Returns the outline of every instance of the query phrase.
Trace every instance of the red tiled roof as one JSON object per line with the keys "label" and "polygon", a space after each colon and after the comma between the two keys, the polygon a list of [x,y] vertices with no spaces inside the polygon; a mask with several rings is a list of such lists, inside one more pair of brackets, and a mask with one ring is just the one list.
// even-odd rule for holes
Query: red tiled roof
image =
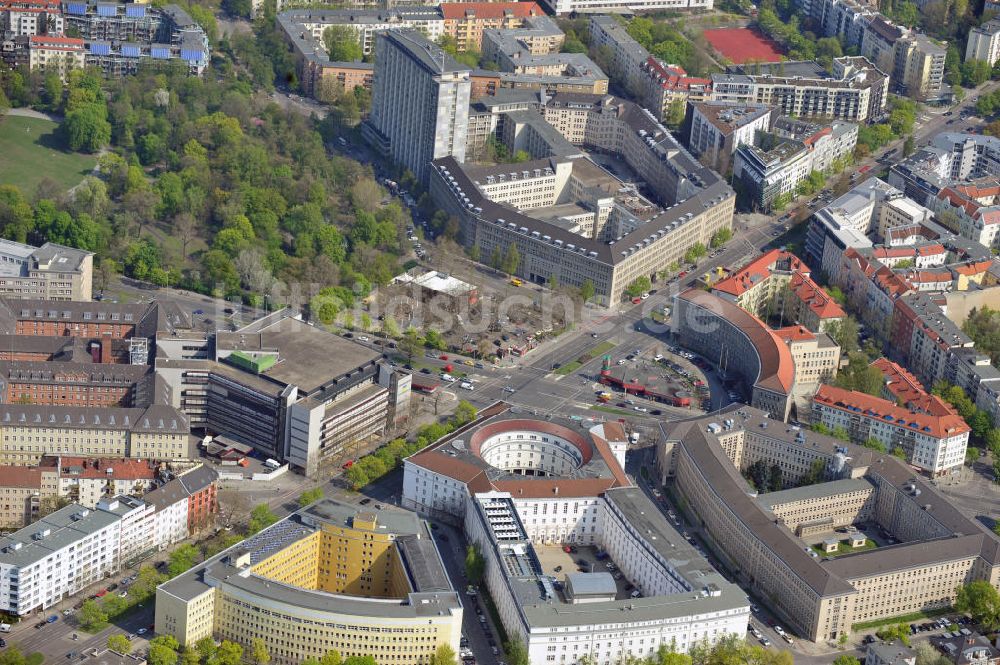
{"label": "red tiled roof", "polygon": [[993,266],[993,259],[989,259],[978,262],[972,262],[954,267],[955,272],[967,276],[972,276],[986,272]]}
{"label": "red tiled roof", "polygon": [[797,298],[804,303],[821,319],[837,319],[846,317],[845,311],[818,285],[806,275],[796,271],[792,277],[790,283],[790,288]]}
{"label": "red tiled roof", "polygon": [[788,394],[793,389],[795,372],[794,361],[786,344],[759,319],[728,300],[699,289],[689,289],[678,296],[728,322],[739,329],[745,334],[756,351],[758,356],[760,368],[755,384],[767,389]]}
{"label": "red tiled roof", "polygon": [[1000,210],[992,209],[998,204],[982,203],[978,199],[987,198],[996,199],[1000,194],[1000,182],[992,179],[985,179],[978,182],[962,184],[946,187],[938,194],[938,199],[948,201],[952,206],[962,208],[967,216],[971,218],[979,219],[985,224],[993,224],[1000,223]]}
{"label": "red tiled roof", "polygon": [[34,35],[30,37],[29,48],[42,48],[50,50],[81,52],[84,50],[84,41],[81,39],[58,36],[40,35]]}
{"label": "red tiled roof", "polygon": [[915,399],[920,399],[927,395],[918,379],[910,372],[902,366],[883,357],[872,362],[871,366],[879,370],[884,376],[886,381],[885,386],[886,390],[905,403]]}
{"label": "red tiled roof", "polygon": [[[64,456],[60,458],[61,476],[69,478],[110,478],[118,480],[125,480],[142,479],[151,480],[156,478],[156,471],[151,461],[136,459],[92,459],[80,457],[68,457]],[[69,467],[77,467],[81,469],[81,473],[69,473]],[[111,473],[107,473],[110,468]]]}
{"label": "red tiled roof", "polygon": [[440,3],[440,9],[445,20],[459,20],[467,18],[486,19],[498,19],[510,15],[521,18],[544,15],[544,12],[536,2],[456,2],[454,3]]}
{"label": "red tiled roof", "polygon": [[942,270],[913,270],[906,273],[905,278],[908,282],[921,284],[936,283],[949,283],[953,280],[950,271],[946,269]]}
{"label": "red tiled roof", "polygon": [[711,79],[700,78],[688,76],[686,70],[677,65],[667,65],[651,56],[646,61],[646,70],[661,79],[660,85],[663,89],[688,91],[693,88],[711,87]]}
{"label": "red tiled roof", "polygon": [[815,339],[815,335],[805,327],[800,325],[795,325],[773,330],[774,334],[787,342],[807,340]]}
{"label": "red tiled roof", "polygon": [[832,127],[828,126],[824,126],[823,128],[811,135],[801,140],[806,145],[811,146],[821,138],[824,136],[832,134]]}
{"label": "red tiled roof", "polygon": [[936,415],[921,413],[906,407],[901,407],[887,400],[856,391],[852,391],[828,385],[821,385],[813,399],[817,403],[865,417],[875,419],[925,435],[940,438],[954,436],[971,430],[964,420],[956,414]]}
{"label": "red tiled roof", "polygon": [[10,465],[0,466],[0,487],[21,488],[36,488],[40,487],[42,470],[36,467],[30,467]]}
{"label": "red tiled roof", "polygon": [[943,255],[947,251],[943,245],[939,244],[931,244],[927,245],[890,247],[881,246],[873,249],[872,256],[877,259],[894,258],[905,258],[919,256],[930,256]]}
{"label": "red tiled roof", "polygon": [[[513,497],[536,498],[556,496],[595,496],[612,487],[631,486],[631,482],[619,466],[606,440],[591,433],[579,433],[559,424],[533,419],[510,419],[488,422],[493,417],[503,413],[509,408],[506,404],[498,403],[480,412],[480,417],[461,434],[468,437],[467,453],[479,457],[479,447],[484,438],[511,428],[544,432],[563,438],[577,446],[584,455],[584,465],[592,460],[594,451],[604,460],[611,476],[584,479],[540,477],[510,478],[502,480],[491,480],[484,464],[447,454],[447,448],[458,433],[454,433],[407,459],[421,467],[464,483],[471,494],[493,490],[511,493]],[[612,427],[606,433],[610,436],[618,436],[619,432]],[[624,430],[620,430],[620,438],[624,438]]]}
{"label": "red tiled roof", "polygon": [[778,249],[774,249],[764,254],[735,272],[728,278],[713,285],[713,291],[719,291],[736,296],[741,295],[763,280],[769,277],[776,263],[783,258],[789,258],[791,271],[803,271],[808,275],[808,269],[802,261],[792,254]]}

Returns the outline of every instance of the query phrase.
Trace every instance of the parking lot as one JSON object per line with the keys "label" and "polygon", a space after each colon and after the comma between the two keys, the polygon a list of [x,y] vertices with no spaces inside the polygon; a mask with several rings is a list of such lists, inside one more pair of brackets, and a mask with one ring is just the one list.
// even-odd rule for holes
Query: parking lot
{"label": "parking lot", "polygon": [[534,548],[541,564],[543,573],[554,576],[558,581],[564,581],[567,574],[579,572],[606,572],[612,574],[617,586],[617,599],[625,599],[637,592],[629,580],[624,577],[610,557],[593,546],[569,545],[535,545]]}

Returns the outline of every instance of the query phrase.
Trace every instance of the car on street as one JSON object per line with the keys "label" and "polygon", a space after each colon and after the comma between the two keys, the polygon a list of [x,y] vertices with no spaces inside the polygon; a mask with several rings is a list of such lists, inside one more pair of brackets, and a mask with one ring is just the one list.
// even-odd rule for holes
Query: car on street
{"label": "car on street", "polygon": [[46,623],[51,624],[57,622],[59,618],[58,615],[51,615],[46,619]]}
{"label": "car on street", "polygon": [[144,627],[140,628],[136,631],[138,635],[143,635],[147,633],[148,629]]}

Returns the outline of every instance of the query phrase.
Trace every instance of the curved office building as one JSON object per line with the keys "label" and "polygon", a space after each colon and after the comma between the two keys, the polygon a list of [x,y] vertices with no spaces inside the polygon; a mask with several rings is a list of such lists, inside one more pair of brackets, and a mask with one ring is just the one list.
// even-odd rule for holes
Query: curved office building
{"label": "curved office building", "polygon": [[429,530],[413,513],[394,510],[359,510],[354,506],[323,499],[157,588],[156,633],[173,635],[181,645],[189,645],[206,636],[233,641],[248,647],[254,637],[264,638],[275,665],[292,665],[336,651],[343,657],[371,655],[381,664],[416,665],[426,662],[442,643],[458,651],[463,610],[457,593],[453,591]]}

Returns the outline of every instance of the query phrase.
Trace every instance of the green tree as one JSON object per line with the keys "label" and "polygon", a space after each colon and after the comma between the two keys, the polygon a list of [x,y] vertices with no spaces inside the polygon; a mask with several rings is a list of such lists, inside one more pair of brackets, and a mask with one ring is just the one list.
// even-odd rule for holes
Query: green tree
{"label": "green tree", "polygon": [[139,570],[137,574],[137,578],[129,588],[129,593],[135,602],[141,602],[154,596],[157,586],[167,580],[166,576],[160,573],[152,566],[144,565]]}
{"label": "green tree", "polygon": [[199,555],[198,549],[193,545],[189,543],[184,543],[176,548],[169,556],[168,573],[170,577],[175,577],[190,569],[197,563]]}
{"label": "green tree", "polygon": [[107,120],[106,110],[97,104],[89,104],[67,113],[61,126],[62,131],[69,148],[74,151],[97,152],[107,145],[111,139],[111,126]]}
{"label": "green tree", "polygon": [[338,651],[330,651],[321,658],[320,661],[321,665],[342,665],[342,659]]}
{"label": "green tree", "polygon": [[518,248],[516,243],[510,243],[507,248],[503,260],[503,269],[507,274],[512,275],[516,274],[520,264],[520,257]]}
{"label": "green tree", "polygon": [[473,405],[467,401],[463,400],[460,400],[453,415],[453,421],[457,426],[461,426],[471,422],[477,417],[477,411]]}
{"label": "green tree", "polygon": [[149,665],[176,665],[179,659],[177,651],[161,643],[151,643],[149,649],[147,659]]}
{"label": "green tree", "polygon": [[413,357],[417,355],[424,342],[420,339],[416,329],[411,327],[406,330],[398,345],[398,349],[406,356],[408,362],[412,362]]}
{"label": "green tree", "polygon": [[88,599],[84,603],[79,612],[77,617],[81,627],[89,632],[95,632],[107,625],[108,617],[101,606],[94,599]]}
{"label": "green tree", "polygon": [[526,646],[517,636],[504,644],[504,650],[507,656],[507,662],[511,665],[530,665],[530,662]]}
{"label": "green tree", "polygon": [[651,281],[648,276],[642,275],[631,282],[626,289],[626,294],[630,297],[634,298],[639,296],[643,293],[647,292],[651,289],[652,285]]}
{"label": "green tree", "polygon": [[150,645],[159,645],[164,646],[174,651],[178,651],[180,647],[179,643],[176,638],[171,635],[160,635],[150,640]]}
{"label": "green tree", "polygon": [[195,644],[195,648],[202,662],[206,663],[213,659],[216,653],[217,647],[214,641],[209,635],[198,640]]}
{"label": "green tree", "polygon": [[906,459],[906,452],[902,447],[898,446],[894,446],[890,451],[891,455],[905,461]]}
{"label": "green tree", "polygon": [[861,661],[855,657],[851,655],[847,654],[841,654],[833,661],[833,665],[861,665]]}
{"label": "green tree", "polygon": [[207,661],[206,665],[242,665],[243,655],[243,647],[236,643],[227,640],[223,640],[218,647],[211,659]]}
{"label": "green tree", "polygon": [[910,632],[908,624],[901,623],[885,626],[877,631],[876,635],[882,640],[888,642],[898,640],[909,647],[910,641]]}
{"label": "green tree", "polygon": [[108,637],[107,643],[107,647],[111,650],[121,654],[130,654],[132,646],[131,642],[125,634],[113,634]]}
{"label": "green tree", "polygon": [[668,127],[675,130],[679,128],[683,123],[685,118],[686,104],[683,99],[676,99],[671,102],[666,111],[664,119]]}
{"label": "green tree", "polygon": [[874,437],[868,437],[864,442],[859,445],[882,453],[886,452],[886,448],[884,444],[880,441]]}
{"label": "green tree", "polygon": [[329,59],[334,62],[343,62],[360,61],[364,55],[358,37],[358,32],[346,25],[330,25],[323,31],[323,40]]}
{"label": "green tree", "polygon": [[317,487],[305,491],[301,493],[297,501],[300,507],[305,507],[323,498],[324,495],[321,487]]}
{"label": "green tree", "polygon": [[685,262],[694,263],[707,254],[707,250],[703,243],[699,242],[689,248],[685,254],[684,258]]}
{"label": "green tree", "polygon": [[454,649],[449,644],[440,644],[429,660],[429,665],[456,665],[457,659]]}
{"label": "green tree", "polygon": [[732,230],[727,227],[720,230],[714,234],[710,242],[711,248],[716,248],[720,247],[729,241],[732,237]]}
{"label": "green tree", "polygon": [[250,519],[247,526],[248,535],[252,535],[264,529],[278,521],[278,517],[273,512],[267,504],[258,504],[251,512]]}
{"label": "green tree", "polygon": [[271,656],[265,641],[259,637],[254,637],[251,641],[251,660],[256,665],[268,665],[271,661]]}
{"label": "green tree", "polygon": [[180,665],[200,665],[201,661],[199,654],[194,648],[189,647],[185,647],[180,654]]}
{"label": "green tree", "polygon": [[958,588],[954,606],[957,611],[968,614],[987,632],[991,632],[1000,628],[1000,593],[988,581],[981,580],[962,585]]}
{"label": "green tree", "polygon": [[904,141],[903,150],[903,156],[907,157],[913,154],[916,149],[916,145],[914,137],[912,135],[908,135]]}
{"label": "green tree", "polygon": [[476,544],[468,544],[465,559],[465,571],[467,579],[474,585],[480,584],[485,570],[485,561]]}
{"label": "green tree", "polygon": [[584,303],[591,301],[595,294],[595,287],[593,281],[588,278],[580,285],[580,296]]}

